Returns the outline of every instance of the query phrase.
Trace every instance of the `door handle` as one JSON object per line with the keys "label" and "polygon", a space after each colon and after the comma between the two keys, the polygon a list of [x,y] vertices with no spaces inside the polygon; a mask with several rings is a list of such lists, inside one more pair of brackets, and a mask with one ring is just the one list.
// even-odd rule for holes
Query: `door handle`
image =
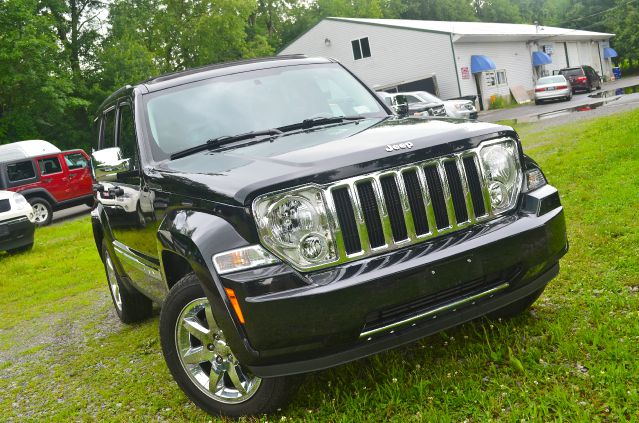
{"label": "door handle", "polygon": [[44,183],[48,183],[52,182],[52,178],[47,178],[43,180]]}
{"label": "door handle", "polygon": [[72,179],[76,177],[76,174],[69,174],[68,177],[70,179]]}

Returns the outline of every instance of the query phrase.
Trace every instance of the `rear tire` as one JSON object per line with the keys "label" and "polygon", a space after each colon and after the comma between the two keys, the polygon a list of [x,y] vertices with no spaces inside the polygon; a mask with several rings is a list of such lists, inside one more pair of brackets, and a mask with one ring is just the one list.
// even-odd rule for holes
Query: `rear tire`
{"label": "rear tire", "polygon": [[499,319],[497,318],[507,319],[512,318],[522,313],[528,309],[540,296],[544,292],[545,287],[535,291],[527,296],[508,305],[500,309],[494,311],[488,314],[487,316],[492,319]]}
{"label": "rear tire", "polygon": [[51,204],[46,199],[39,197],[32,197],[27,200],[32,207],[35,215],[35,223],[37,227],[45,226],[50,224],[52,219],[52,213],[53,213]]}
{"label": "rear tire", "polygon": [[251,374],[237,360],[227,344],[224,335],[216,323],[208,301],[195,274],[191,273],[180,280],[170,291],[162,307],[160,318],[160,335],[163,353],[167,365],[177,383],[187,396],[198,406],[210,414],[233,417],[270,413],[287,404],[302,380],[300,376],[261,379]]}
{"label": "rear tire", "polygon": [[111,255],[107,248],[107,241],[103,239],[102,248],[102,256],[107,278],[107,282],[116,313],[123,323],[130,324],[144,320],[151,316],[152,312],[152,301],[138,292],[132,292],[123,285],[116,271]]}

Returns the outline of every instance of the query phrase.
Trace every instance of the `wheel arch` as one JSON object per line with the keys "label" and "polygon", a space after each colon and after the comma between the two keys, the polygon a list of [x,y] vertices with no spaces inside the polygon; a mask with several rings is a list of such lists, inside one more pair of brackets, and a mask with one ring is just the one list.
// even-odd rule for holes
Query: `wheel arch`
{"label": "wheel arch", "polygon": [[28,200],[35,197],[39,197],[49,202],[50,206],[51,206],[52,210],[56,210],[58,205],[57,201],[55,199],[46,189],[42,188],[34,188],[18,191],[21,194]]}
{"label": "wheel arch", "polygon": [[183,277],[192,272],[197,276],[204,292],[211,304],[216,321],[225,334],[229,343],[240,360],[248,364],[254,361],[257,353],[250,345],[243,328],[237,320],[220,278],[213,265],[212,258],[216,253],[250,245],[249,241],[240,235],[229,221],[220,216],[200,211],[188,210],[174,210],[166,215],[158,230],[158,247],[161,269],[168,291]]}

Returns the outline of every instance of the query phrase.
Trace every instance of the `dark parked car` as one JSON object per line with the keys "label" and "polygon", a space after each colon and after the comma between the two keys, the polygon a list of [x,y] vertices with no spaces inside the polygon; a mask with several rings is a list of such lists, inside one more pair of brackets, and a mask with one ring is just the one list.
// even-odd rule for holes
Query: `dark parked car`
{"label": "dark parked car", "polygon": [[10,145],[3,149],[4,154],[0,155],[0,189],[18,192],[23,195],[32,206],[35,217],[36,225],[41,226],[50,224],[53,211],[59,210],[83,204],[93,205],[92,178],[87,154],[81,150],[73,150],[61,152],[58,148],[52,149],[46,153],[28,157],[21,150],[11,152]]}
{"label": "dark parked car", "polygon": [[[340,64],[330,59],[289,56],[216,65],[163,76],[115,92],[101,106],[98,119],[101,127],[95,171],[99,191],[108,192],[109,204],[99,203],[92,213],[93,232],[117,313],[125,323],[149,317],[153,302],[161,304],[160,337],[165,360],[174,378],[191,400],[210,413],[235,416],[270,412],[284,405],[299,383],[297,375],[331,367],[410,342],[487,314],[506,317],[522,312],[533,303],[559,271],[559,260],[568,249],[563,210],[557,190],[548,184],[538,165],[523,153],[517,134],[510,127],[459,120],[396,117],[376,94]],[[118,209],[117,199],[133,190],[148,199],[153,209],[141,217]]]}
{"label": "dark parked car", "polygon": [[579,66],[581,67],[565,68],[560,70],[559,74],[564,76],[570,83],[573,92],[582,91],[590,92],[601,88],[602,82],[601,78],[593,68],[589,66]]}

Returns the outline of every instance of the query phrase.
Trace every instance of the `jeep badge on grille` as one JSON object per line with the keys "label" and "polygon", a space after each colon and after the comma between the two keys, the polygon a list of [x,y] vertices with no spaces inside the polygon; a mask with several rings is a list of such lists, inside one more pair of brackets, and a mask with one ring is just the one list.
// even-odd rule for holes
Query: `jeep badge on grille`
{"label": "jeep badge on grille", "polygon": [[405,143],[388,145],[386,146],[386,150],[387,152],[391,152],[395,150],[406,149],[410,149],[414,146],[413,145],[411,142],[409,142]]}

